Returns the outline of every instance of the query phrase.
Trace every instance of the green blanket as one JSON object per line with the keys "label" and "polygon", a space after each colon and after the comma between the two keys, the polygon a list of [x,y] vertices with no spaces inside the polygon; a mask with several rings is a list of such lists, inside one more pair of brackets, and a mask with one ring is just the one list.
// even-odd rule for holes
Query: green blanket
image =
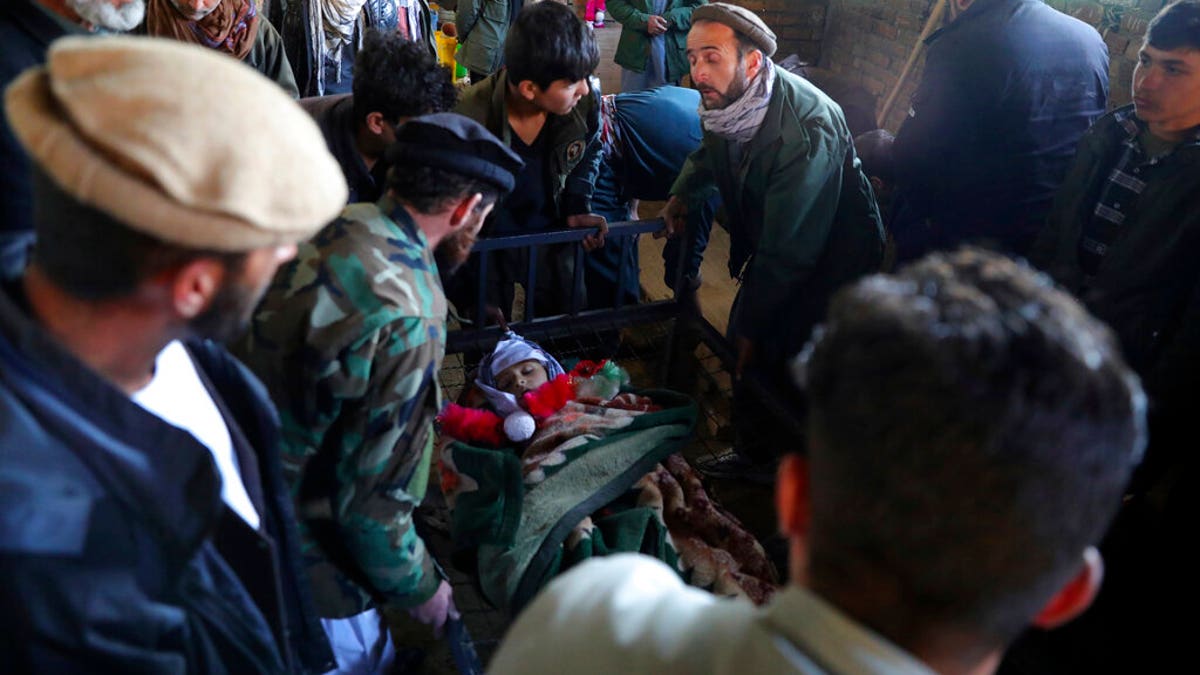
{"label": "green blanket", "polygon": [[492,603],[515,614],[556,574],[588,558],[618,552],[639,552],[659,558],[677,569],[677,557],[659,511],[638,504],[638,493],[632,487],[666,457],[680,450],[690,439],[698,416],[695,404],[683,395],[665,390],[638,391],[663,409],[651,412],[620,410],[574,401],[543,423],[522,457],[512,448],[484,449],[448,439],[440,451],[443,486],[451,511],[451,530],[456,546],[476,549],[482,590]]}

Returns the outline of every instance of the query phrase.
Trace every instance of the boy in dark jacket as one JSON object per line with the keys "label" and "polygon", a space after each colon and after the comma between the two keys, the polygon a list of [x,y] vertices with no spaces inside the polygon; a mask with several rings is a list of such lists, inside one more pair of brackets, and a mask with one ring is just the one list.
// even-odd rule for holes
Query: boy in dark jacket
{"label": "boy in dark jacket", "polygon": [[1200,373],[1200,197],[1200,1],[1186,0],[1165,7],[1149,25],[1133,76],[1133,103],[1105,115],[1085,134],[1030,258],[1114,329],[1127,362],[1141,375],[1149,401],[1149,444],[1145,460],[1137,471],[1122,511],[1102,550],[1111,563],[1109,577],[1095,610],[1052,640],[1079,670],[1157,670],[1184,658],[1181,627],[1159,605],[1191,576],[1184,568],[1184,542],[1189,541],[1195,504],[1194,400]]}
{"label": "boy in dark jacket", "polygon": [[[513,192],[497,206],[484,230],[484,235],[507,235],[563,228],[598,228],[585,242],[587,248],[601,247],[607,221],[592,211],[591,199],[600,161],[599,100],[588,81],[599,62],[599,51],[590,29],[567,7],[555,2],[543,2],[524,8],[510,29],[505,46],[505,68],[468,89],[455,111],[479,122],[513,149],[526,163]],[[526,309],[542,316],[567,310],[574,264],[569,246],[540,247],[539,276],[533,305],[527,288]],[[514,280],[525,278],[525,262],[516,256],[500,256],[488,285],[498,292],[488,302],[501,303],[506,313],[511,306]],[[461,311],[474,299],[474,274],[461,274],[447,293]]]}

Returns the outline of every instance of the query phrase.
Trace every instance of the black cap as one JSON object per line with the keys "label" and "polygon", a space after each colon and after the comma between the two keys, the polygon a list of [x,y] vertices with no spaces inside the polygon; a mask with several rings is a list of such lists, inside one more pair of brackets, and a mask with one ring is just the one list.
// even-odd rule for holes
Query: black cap
{"label": "black cap", "polygon": [[505,193],[511,192],[515,184],[515,174],[525,165],[520,157],[484,127],[470,118],[454,113],[435,113],[410,119],[396,130],[396,140],[385,152],[385,161],[393,166],[403,163],[421,165],[457,173],[492,184]]}

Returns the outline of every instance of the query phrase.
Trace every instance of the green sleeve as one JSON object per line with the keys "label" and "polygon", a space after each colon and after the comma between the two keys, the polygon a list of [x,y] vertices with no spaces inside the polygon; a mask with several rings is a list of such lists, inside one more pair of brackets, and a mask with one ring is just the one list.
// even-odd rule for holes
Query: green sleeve
{"label": "green sleeve", "polygon": [[606,6],[610,16],[616,21],[621,24],[624,29],[630,29],[646,33],[648,20],[651,15],[634,8],[632,4],[624,0],[609,0]]}
{"label": "green sleeve", "polygon": [[346,546],[373,590],[383,595],[389,604],[403,609],[418,605],[431,598],[440,581],[424,543],[414,529],[413,515],[424,496],[428,479],[433,443],[433,420],[439,405],[436,372],[441,343],[431,339],[426,320],[405,317],[368,336],[343,354],[339,364],[339,383],[331,383],[332,393],[342,399],[338,423],[342,433],[342,445],[337,464],[338,486],[334,516]]}
{"label": "green sleeve", "polygon": [[459,42],[465,41],[479,19],[482,0],[463,0],[457,6],[455,23]]}
{"label": "green sleeve", "polygon": [[[692,22],[692,14],[695,8],[702,5],[707,4],[707,0],[684,0],[683,2],[679,2],[677,6],[667,9],[662,16],[668,23],[672,29],[684,32],[690,30]],[[613,3],[610,0],[610,7]]]}
{"label": "green sleeve", "polygon": [[679,198],[687,203],[691,208],[702,203],[718,192],[710,160],[712,150],[705,144],[696,149],[685,161],[670,191],[671,195]]}

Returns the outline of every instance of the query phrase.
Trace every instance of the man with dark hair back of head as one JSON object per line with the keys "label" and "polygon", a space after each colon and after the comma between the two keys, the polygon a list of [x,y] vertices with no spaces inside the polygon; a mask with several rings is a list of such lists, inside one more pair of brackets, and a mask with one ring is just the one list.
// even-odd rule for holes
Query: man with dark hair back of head
{"label": "man with dark hair back of head", "polygon": [[885,238],[870,184],[861,171],[850,132],[840,107],[810,82],[773,64],[776,36],[757,14],[740,6],[715,1],[694,9],[686,46],[692,80],[701,95],[700,121],[704,130],[703,145],[689,157],[672,188],[664,213],[668,237],[683,233],[688,214],[719,191],[725,210],[730,242],[729,273],[742,282],[730,313],[728,333],[735,350],[734,451],[725,462],[702,468],[706,473],[736,476],[755,468],[746,465],[751,461],[766,465],[800,441],[795,427],[762,418],[763,407],[744,375],[749,374],[795,404],[800,397],[787,377],[785,361],[804,345],[836,288],[879,269]]}
{"label": "man with dark hair back of head", "polygon": [[553,581],[514,624],[491,665],[491,673],[560,673],[561,654],[571,654],[571,673],[902,673],[985,674],[994,671],[1007,644],[1027,625],[1055,626],[1086,609],[1101,582],[1102,566],[1095,547],[1112,516],[1144,443],[1145,400],[1136,376],[1124,365],[1110,331],[1040,274],[993,253],[967,250],[929,257],[891,276],[875,275],[841,290],[832,301],[827,321],[792,369],[809,391],[811,430],[807,458],[791,454],[779,468],[776,503],[781,531],[790,539],[790,585],[760,609],[741,599],[719,598],[684,585],[677,572],[646,556],[619,555],[586,563]]}
{"label": "man with dark hair back of head", "polygon": [[1073,654],[1072,644],[1098,645],[1085,653],[1096,668],[1174,667],[1187,644],[1182,627],[1162,605],[1192,574],[1186,562],[1200,473],[1195,466],[1195,388],[1200,379],[1200,231],[1200,1],[1186,0],[1165,6],[1149,24],[1132,77],[1133,103],[1106,114],[1085,134],[1030,258],[1114,329],[1128,363],[1142,376],[1150,402],[1150,438],[1146,460],[1137,472],[1121,514],[1103,550],[1115,562],[1112,578],[1094,612],[1053,639]]}
{"label": "man with dark hair back of head", "polygon": [[[145,0],[9,0],[0,4],[0,91],[4,90],[21,72],[44,62],[46,51],[52,41],[62,36],[131,31],[142,22],[145,10]],[[19,274],[24,268],[33,239],[31,167],[27,155],[14,137],[6,119],[0,114],[0,205],[0,274]]]}
{"label": "man with dark hair back of head", "polygon": [[458,100],[449,69],[440,65],[424,44],[408,41],[398,34],[369,29],[356,56],[352,87],[353,93],[301,99],[301,106],[314,117],[326,138],[330,151],[339,162],[350,188],[349,203],[374,202],[383,195],[388,164],[382,161],[385,149],[394,141],[396,128],[412,117],[450,110]]}
{"label": "man with dark hair back of head", "polygon": [[[591,30],[569,8],[557,2],[542,2],[524,7],[506,34],[505,68],[467,89],[455,110],[475,120],[505,142],[526,162],[512,193],[498,205],[483,232],[488,235],[507,235],[561,228],[596,228],[584,243],[590,250],[602,245],[607,221],[592,211],[591,199],[600,161],[599,101],[588,80],[599,63],[599,50]],[[568,310],[574,265],[571,245],[540,246],[538,285],[531,303],[540,316]],[[520,254],[492,256],[489,303],[501,305],[506,312],[512,306],[514,282],[525,279],[525,265]],[[464,313],[475,297],[474,274],[462,274],[450,297]]]}
{"label": "man with dark hair back of head", "polygon": [[387,672],[395,656],[382,608],[399,609],[438,632],[456,612],[449,588],[414,527],[413,516],[427,488],[435,434],[432,422],[442,406],[437,378],[445,348],[447,309],[434,256],[436,249],[452,264],[464,260],[481,225],[498,199],[512,188],[521,160],[480,125],[453,112],[413,118],[400,126],[385,159],[390,165],[387,194],[375,203],[350,204],[339,219],[301,246],[297,260],[281,270],[260,306],[239,352],[266,384],[283,417],[284,469],[296,498],[317,606],[342,672]]}
{"label": "man with dark hair back of head", "polygon": [[207,49],[155,38],[63,38],[50,47],[46,66],[29,70],[7,89],[4,105],[13,130],[35,163],[34,199],[38,241],[24,275],[0,278],[0,570],[7,581],[0,590],[0,614],[6,627],[0,645],[7,670],[18,672],[322,672],[334,664],[304,578],[291,496],[280,475],[277,414],[258,382],[216,343],[240,333],[276,269],[344,204],[345,184],[314,123],[277,87],[241,64]]}

